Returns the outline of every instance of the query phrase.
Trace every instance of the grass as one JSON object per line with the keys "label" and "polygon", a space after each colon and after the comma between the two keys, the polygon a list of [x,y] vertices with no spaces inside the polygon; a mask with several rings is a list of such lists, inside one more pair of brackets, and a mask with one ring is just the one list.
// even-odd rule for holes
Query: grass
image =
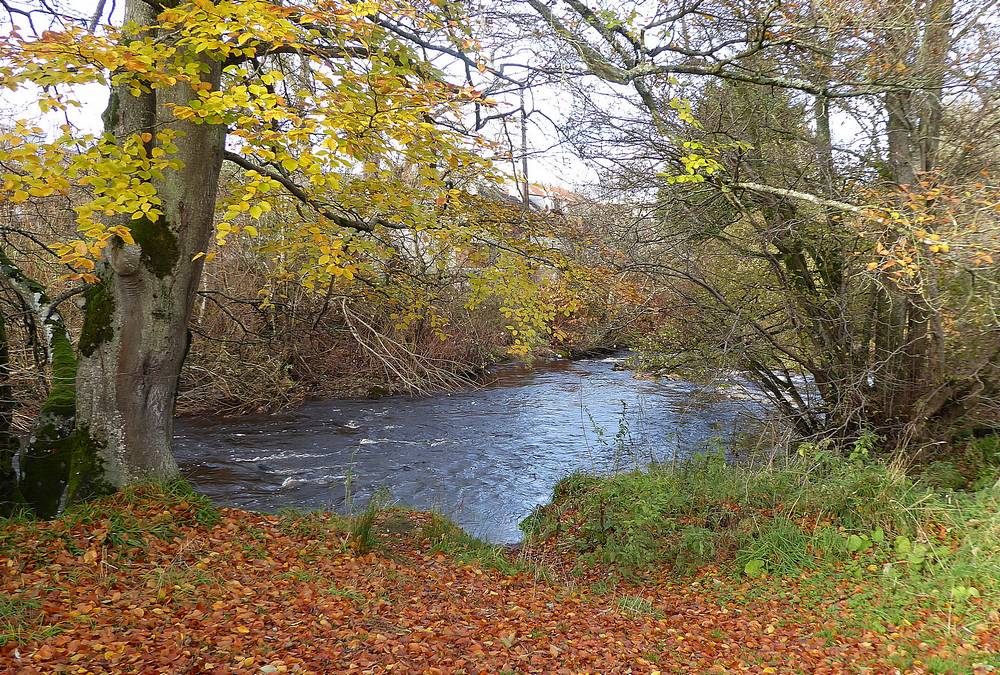
{"label": "grass", "polygon": [[[809,565],[813,557],[809,550],[810,538],[799,525],[786,517],[780,516],[768,521],[754,521],[754,532],[741,541],[735,557],[736,568],[752,576],[752,572],[746,571],[757,568],[781,575],[797,574]],[[755,560],[761,563],[754,564]]]}
{"label": "grass", "polygon": [[432,514],[430,521],[422,528],[421,537],[431,541],[431,551],[443,553],[465,563],[474,563],[486,569],[494,569],[507,576],[513,576],[521,573],[532,574],[539,578],[549,579],[548,570],[526,559],[513,556],[503,547],[490,544],[471,535],[446,518],[438,514]]}
{"label": "grass", "polygon": [[41,610],[40,603],[34,599],[28,599],[0,592],[0,648],[11,642],[17,644],[54,637],[64,630],[64,626],[59,624],[46,624],[44,614]]}
{"label": "grass", "polygon": [[635,595],[626,595],[619,599],[617,605],[620,611],[626,614],[636,616],[650,616],[656,618],[662,618],[662,612],[656,609],[649,600],[641,596]]}
{"label": "grass", "polygon": [[381,488],[373,494],[363,509],[349,518],[349,530],[348,541],[351,548],[360,555],[366,554],[377,548],[378,542],[375,526],[381,515],[390,507],[392,500],[389,491]]}
{"label": "grass", "polygon": [[500,547],[491,545],[471,535],[446,518],[438,514],[433,514],[430,522],[424,526],[420,536],[431,541],[431,550],[452,556],[463,562],[475,562],[486,568],[495,569],[506,575],[514,575],[524,570],[508,557]]}
{"label": "grass", "polygon": [[531,546],[552,542],[561,550],[571,550],[584,564],[609,570],[612,575],[632,582],[667,570],[685,575],[715,564],[736,578],[748,581],[765,595],[782,592],[782,576],[816,579],[816,600],[834,584],[869,589],[849,595],[845,603],[860,627],[881,628],[900,622],[912,608],[941,609],[958,624],[982,621],[1000,597],[1000,488],[995,487],[995,469],[978,472],[976,480],[964,483],[980,489],[942,489],[937,478],[909,475],[899,466],[870,460],[868,447],[854,447],[846,458],[827,447],[805,446],[796,456],[760,467],[730,465],[721,454],[701,456],[676,465],[601,477],[573,474],[557,485],[553,504],[540,508],[521,524]]}
{"label": "grass", "polygon": [[326,593],[333,596],[347,599],[357,604],[364,604],[368,602],[368,598],[364,594],[352,589],[342,588],[334,584],[330,584],[325,590]]}
{"label": "grass", "polygon": [[294,508],[283,508],[278,512],[279,520],[279,528],[285,535],[313,539],[319,539],[343,536],[347,531],[347,524],[345,519],[335,514],[321,510],[305,511]]}
{"label": "grass", "polygon": [[342,516],[328,511],[316,510],[306,511],[295,508],[284,508],[279,511],[279,526],[282,532],[290,536],[319,540],[339,541],[345,547],[362,556],[379,547],[377,526],[384,516],[392,507],[391,494],[386,490],[377,490],[361,510],[348,516]]}
{"label": "grass", "polygon": [[39,610],[39,602],[32,600],[26,600],[18,597],[0,593],[0,647],[12,640],[18,641],[37,624],[36,616]]}

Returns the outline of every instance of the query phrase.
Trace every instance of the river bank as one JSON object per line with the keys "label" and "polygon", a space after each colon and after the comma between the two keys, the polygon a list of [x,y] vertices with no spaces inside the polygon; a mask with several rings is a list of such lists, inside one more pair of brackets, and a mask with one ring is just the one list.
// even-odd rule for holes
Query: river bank
{"label": "river bank", "polygon": [[307,403],[287,413],[227,419],[214,418],[177,420],[174,450],[185,477],[220,505],[268,511],[289,507],[348,511],[350,499],[361,504],[379,489],[388,489],[396,500],[415,508],[440,511],[475,535],[499,544],[519,541],[517,523],[535,507],[548,501],[557,482],[573,471],[609,472],[680,459],[712,445],[731,448],[735,437],[762,412],[754,401],[698,396],[699,386],[681,381],[653,382],[636,380],[631,372],[615,370],[622,356],[540,362],[531,368],[510,366],[491,371],[491,381],[479,387],[428,397],[397,396],[378,399],[333,400]]}
{"label": "river bank", "polygon": [[[640,502],[630,502],[598,524],[586,511],[587,499],[644,485],[648,496],[667,494],[637,474],[605,479],[568,479],[557,492],[555,503],[527,526],[535,534],[516,551],[481,543],[437,515],[376,506],[347,518],[323,512],[270,515],[217,507],[182,484],[140,487],[76,508],[57,521],[0,523],[0,667],[17,672],[211,672],[216,673],[335,672],[526,673],[530,672],[737,673],[837,672],[988,673],[1000,666],[996,579],[980,581],[977,594],[931,593],[942,578],[929,561],[920,573],[913,558],[899,564],[878,540],[849,551],[850,531],[836,517],[827,519],[845,546],[843,556],[830,562],[812,550],[798,571],[783,571],[769,558],[757,575],[735,565],[722,550],[684,571],[667,555],[646,560],[641,568],[599,556],[581,544],[602,531],[606,554],[611,540],[633,551],[642,532],[661,538],[664,531],[621,519]],[[708,472],[703,464],[690,499],[670,507],[688,527],[703,527],[712,503],[729,503],[744,517],[773,518],[779,511],[729,495],[728,480],[717,481],[717,501],[703,501]],[[961,551],[967,537],[996,535],[996,497],[959,528],[927,527],[927,534],[944,550]],[[893,583],[886,583],[881,559],[911,569]],[[543,532],[542,521],[555,512],[565,527]],[[824,497],[844,497],[842,479]]]}
{"label": "river bank", "polygon": [[461,360],[426,358],[441,370],[436,381],[423,381],[418,377],[405,379],[385,368],[384,364],[366,362],[362,353],[325,354],[322,361],[354,366],[335,368],[322,367],[313,372],[285,364],[286,374],[277,376],[278,386],[271,388],[271,396],[261,396],[252,378],[244,371],[244,381],[231,377],[216,377],[210,386],[213,395],[205,396],[205,376],[216,370],[197,363],[189,364],[183,376],[177,406],[177,413],[180,418],[208,417],[213,418],[282,413],[304,404],[336,400],[375,400],[395,396],[448,394],[468,388],[487,385],[505,370],[541,366],[553,363],[601,358],[624,353],[626,346],[581,344],[558,349],[549,347],[537,350],[529,358],[513,357],[498,345],[472,354],[465,354]]}

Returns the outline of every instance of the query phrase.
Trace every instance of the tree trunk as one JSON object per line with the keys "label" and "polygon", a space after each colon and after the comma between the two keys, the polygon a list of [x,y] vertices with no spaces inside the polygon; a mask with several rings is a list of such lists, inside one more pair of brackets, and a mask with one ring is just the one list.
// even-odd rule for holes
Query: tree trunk
{"label": "tree trunk", "polygon": [[930,0],[926,6],[924,20],[924,32],[918,63],[924,80],[919,99],[920,116],[917,130],[917,141],[922,171],[932,171],[938,167],[938,152],[940,144],[940,130],[943,114],[943,104],[942,99],[948,66],[947,62],[948,52],[952,45],[951,31],[954,25],[954,0]]}
{"label": "tree trunk", "polygon": [[913,185],[916,181],[917,172],[920,168],[920,159],[913,142],[916,129],[913,118],[912,91],[899,91],[885,94],[885,104],[887,119],[888,159],[893,182],[899,185]]}
{"label": "tree trunk", "polygon": [[[150,150],[157,142],[156,134],[167,128],[177,132],[175,157],[183,166],[153,181],[164,213],[154,223],[146,218],[128,221],[136,245],[116,242],[108,251],[99,271],[101,282],[87,296],[85,321],[80,340],[80,362],[77,381],[78,428],[89,435],[92,445],[91,457],[74,464],[70,498],[79,498],[102,488],[115,488],[146,479],[167,479],[178,474],[170,446],[177,385],[188,342],[188,326],[203,265],[191,257],[207,248],[211,235],[225,139],[224,126],[179,121],[172,116],[171,105],[185,105],[198,96],[186,82],[134,97],[123,87],[113,93],[105,119],[106,126],[120,141],[133,134],[148,133]],[[128,0],[125,19],[141,26],[153,24],[155,12],[141,0]],[[205,58],[202,79],[218,89],[221,64]]]}
{"label": "tree trunk", "polygon": [[[74,383],[77,361],[64,320],[42,285],[28,276],[0,248],[0,274],[17,295],[42,339],[45,361],[51,371],[49,392],[20,454],[18,472],[7,471],[8,462],[20,448],[10,431],[13,409],[9,385],[5,385],[4,419],[0,421],[6,446],[1,452],[6,456],[0,458],[0,472],[16,479],[16,490],[10,492],[14,499],[29,507],[40,517],[47,518],[55,516],[61,506],[64,489],[67,483],[76,440],[75,427]],[[5,352],[3,359],[5,369],[7,357]],[[6,338],[3,346],[6,353]]]}
{"label": "tree trunk", "polygon": [[[953,23],[954,0],[932,0],[922,7],[899,13],[900,20],[908,23],[893,34],[894,55],[899,65],[908,66],[911,89],[894,91],[885,96],[888,142],[888,160],[894,182],[901,186],[914,184],[938,168],[938,151],[942,113],[942,97]],[[921,290],[897,289],[892,293],[895,314],[890,325],[892,349],[884,366],[882,416],[895,432],[894,443],[904,444],[919,437],[914,432],[919,419],[928,418],[922,410],[921,398],[938,385],[945,370],[943,332],[939,313],[930,303],[938,293],[931,269]],[[914,52],[914,38],[920,37]]]}
{"label": "tree trunk", "polygon": [[10,382],[9,350],[6,332],[6,316],[0,312],[0,517],[8,516],[24,503],[20,493],[17,476],[13,466],[13,460],[20,447],[19,440],[13,430],[13,415],[14,409],[13,392]]}

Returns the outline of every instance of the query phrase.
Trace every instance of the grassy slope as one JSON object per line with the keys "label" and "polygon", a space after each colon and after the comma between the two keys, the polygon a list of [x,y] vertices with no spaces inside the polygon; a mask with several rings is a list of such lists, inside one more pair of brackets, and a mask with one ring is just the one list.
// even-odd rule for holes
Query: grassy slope
{"label": "grassy slope", "polygon": [[598,588],[654,588],[686,575],[702,582],[709,571],[717,572],[707,587],[725,604],[740,601],[776,603],[788,612],[788,622],[803,616],[819,617],[823,626],[816,631],[829,644],[864,635],[864,642],[895,641],[879,660],[879,667],[947,672],[968,672],[1000,667],[1000,614],[1000,489],[992,475],[973,491],[931,489],[925,480],[916,481],[897,468],[869,461],[862,448],[849,460],[817,447],[807,447],[800,458],[762,468],[730,466],[720,457],[704,456],[678,466],[606,477],[572,475],[557,485],[554,503],[540,509],[523,524],[534,547],[556,551],[576,578],[595,579]]}
{"label": "grassy slope", "polygon": [[[979,580],[982,597],[958,599],[930,592],[989,570],[960,552],[981,532],[996,534],[996,520],[973,523],[922,518],[908,531],[907,523],[924,502],[911,503],[881,524],[888,536],[859,552],[845,552],[828,533],[830,557],[815,546],[825,521],[844,542],[850,530],[839,530],[832,510],[815,511],[766,498],[780,490],[803,504],[802,471],[768,478],[772,487],[750,490],[747,478],[708,462],[682,471],[593,480],[576,477],[563,484],[556,505],[534,519],[534,542],[515,555],[481,544],[436,516],[393,510],[364,514],[350,521],[323,513],[275,516],[214,508],[181,487],[137,489],[75,510],[57,522],[0,524],[0,667],[20,672],[343,672],[628,672],[856,672],[868,665],[876,672],[967,672],[1000,666],[994,579]],[[767,532],[777,517],[784,538],[800,539],[782,528],[792,523],[805,537],[807,556],[778,576],[781,554],[764,551],[766,575],[751,580],[739,570],[740,553]],[[891,544],[897,530],[953,553],[948,569],[927,562],[888,581],[881,566],[902,567]],[[631,523],[632,539],[610,536],[632,518],[640,495],[652,506],[641,526]],[[961,507],[995,519],[996,500]],[[861,515],[850,531],[871,533],[874,522]],[[609,557],[614,539],[636,558]],[[864,512],[872,496],[860,492],[852,507]],[[807,473],[832,490],[831,475]],[[603,512],[603,525],[595,530],[593,507]],[[635,552],[651,545],[658,555]],[[672,519],[678,528],[656,525]]]}

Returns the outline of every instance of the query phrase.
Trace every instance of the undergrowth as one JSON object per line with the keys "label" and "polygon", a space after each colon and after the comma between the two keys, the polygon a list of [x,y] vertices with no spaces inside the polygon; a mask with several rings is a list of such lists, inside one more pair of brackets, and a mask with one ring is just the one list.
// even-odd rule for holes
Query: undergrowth
{"label": "undergrowth", "polygon": [[530,545],[552,543],[578,557],[585,565],[605,567],[620,578],[636,580],[665,570],[682,575],[714,564],[734,576],[765,585],[768,579],[791,575],[848,581],[877,581],[876,587],[907,602],[929,603],[957,615],[994,606],[1000,591],[1000,489],[993,480],[979,480],[978,489],[948,490],[927,477],[908,475],[900,465],[872,460],[870,439],[864,439],[843,454],[827,446],[805,445],[794,456],[760,466],[730,465],[722,453],[702,455],[676,465],[655,465],[646,470],[599,477],[578,473],[567,477],[555,487],[553,504],[539,508],[521,524]]}
{"label": "undergrowth", "polygon": [[420,537],[430,541],[432,551],[442,553],[465,563],[474,563],[483,568],[494,569],[507,576],[524,573],[548,580],[550,576],[545,568],[524,558],[513,556],[503,547],[487,543],[466,532],[448,519],[438,514],[432,514],[430,521],[424,525]]}
{"label": "undergrowth", "polygon": [[[220,520],[220,513],[208,498],[195,492],[187,481],[179,479],[165,482],[149,482],[126,487],[113,495],[71,506],[55,522],[53,527],[39,530],[39,536],[59,542],[69,554],[76,556],[95,544],[113,551],[125,552],[145,547],[151,536],[166,542],[176,536],[180,527],[195,526],[213,527]],[[0,526],[0,555],[14,546],[16,539],[14,528]],[[16,517],[0,520],[0,525],[27,524],[31,519],[23,514]],[[92,532],[89,536],[81,538],[76,526],[84,526]]]}

